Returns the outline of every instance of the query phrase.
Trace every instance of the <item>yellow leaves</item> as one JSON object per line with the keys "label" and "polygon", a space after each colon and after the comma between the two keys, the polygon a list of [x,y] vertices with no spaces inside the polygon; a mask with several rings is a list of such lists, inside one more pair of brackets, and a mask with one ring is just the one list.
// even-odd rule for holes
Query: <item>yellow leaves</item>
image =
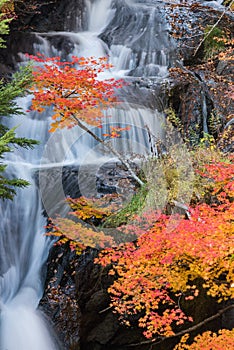
{"label": "yellow leaves", "polygon": [[98,219],[102,219],[112,214],[118,207],[116,201],[119,197],[118,195],[114,194],[113,195],[109,195],[103,196],[104,197],[98,199],[96,198],[92,198],[80,197],[76,199],[68,198],[67,201],[70,205],[73,210],[74,210],[71,214],[78,217],[78,218],[83,220],[95,218]]}
{"label": "yellow leaves", "polygon": [[54,122],[50,124],[52,125],[51,126],[49,130],[47,130],[51,133],[56,131],[59,126],[59,122]]}
{"label": "yellow leaves", "polygon": [[[63,244],[69,241],[71,248],[76,250],[78,253],[87,246],[95,248],[104,248],[116,245],[113,239],[110,235],[106,235],[103,231],[95,228],[94,223],[97,220],[101,221],[103,218],[108,216],[119,207],[119,196],[115,194],[104,196],[98,199],[81,197],[76,199],[68,198],[67,201],[73,210],[70,214],[74,216],[74,220],[66,218],[57,217],[56,219],[53,219],[48,227],[49,229],[48,235],[59,237],[57,244]],[[83,222],[79,221],[83,219]]]}
{"label": "yellow leaves", "polygon": [[179,344],[175,346],[174,350],[229,350],[233,350],[234,348],[234,329],[232,330],[223,329],[218,332],[218,334],[210,332],[210,331],[205,332],[201,335],[199,335],[196,337],[191,345],[186,344],[189,338],[189,334],[185,334],[181,339]]}
{"label": "yellow leaves", "polygon": [[14,1],[12,0],[3,0],[5,1],[1,1],[0,4],[1,18],[12,17],[14,14],[14,9],[15,11],[14,5]]}
{"label": "yellow leaves", "polygon": [[52,227],[54,227],[53,231],[46,234],[49,235],[60,237],[59,244],[66,242],[69,240],[71,241],[71,247],[78,245],[80,248],[84,249],[88,246],[97,248],[95,247],[103,248],[108,246],[112,246],[114,243],[112,237],[104,234],[104,232],[100,231],[95,231],[92,227],[87,227],[78,222],[65,218],[58,218],[53,221]]}

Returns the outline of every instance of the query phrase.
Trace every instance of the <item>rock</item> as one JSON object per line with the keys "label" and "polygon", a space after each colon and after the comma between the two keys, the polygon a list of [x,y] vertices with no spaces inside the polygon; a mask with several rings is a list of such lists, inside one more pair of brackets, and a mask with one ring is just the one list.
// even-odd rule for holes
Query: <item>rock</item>
{"label": "rock", "polygon": [[124,350],[126,344],[128,344],[135,340],[137,342],[143,339],[143,338],[138,329],[133,330],[120,325],[118,318],[112,311],[109,306],[110,300],[107,289],[113,281],[113,276],[108,276],[108,268],[103,269],[98,265],[93,263],[98,254],[98,251],[93,249],[87,249],[79,258],[79,266],[76,271],[76,285],[78,297],[78,302],[81,312],[80,335],[80,350],[90,350],[107,349]]}
{"label": "rock", "polygon": [[[6,43],[7,48],[3,49],[0,49],[0,63],[4,66],[3,71],[6,70],[12,72],[14,71],[17,63],[22,60],[17,53],[24,53],[35,54],[35,50],[32,44],[39,43],[36,33],[46,33],[52,31],[68,31],[76,27],[77,31],[87,28],[87,14],[85,0],[71,0],[68,2],[63,0],[43,1],[36,11],[34,7],[34,0],[27,0],[25,1],[19,1],[15,6],[15,11],[18,18],[10,24],[10,33],[6,38],[7,42]],[[62,47],[65,53],[72,49],[68,42],[65,42],[58,39],[55,43],[55,47]],[[25,12],[25,5],[27,9]]]}
{"label": "rock", "polygon": [[[104,268],[94,263],[94,259],[98,256],[98,249],[87,248],[80,256],[76,256],[66,245],[61,247],[56,246],[52,248],[48,263],[48,272],[45,291],[40,307],[47,316],[53,321],[56,332],[59,336],[60,341],[63,345],[63,350],[129,350],[129,344],[140,344],[133,347],[136,350],[149,350],[149,344],[144,344],[145,339],[136,324],[130,327],[121,325],[116,314],[114,314],[109,306],[110,298],[107,292],[108,287],[113,283],[114,277],[108,274],[109,268]],[[203,290],[195,302],[191,301],[184,306],[187,313],[192,315],[196,323],[200,322],[205,318],[209,317],[217,312],[220,308],[220,304],[216,303],[214,299],[206,295]],[[157,350],[172,350],[179,339],[173,338],[165,341],[151,348]],[[218,318],[209,324],[209,329],[215,331],[223,326],[227,326],[227,317]],[[205,326],[198,331],[206,331]],[[133,320],[137,321],[137,316]]]}
{"label": "rock", "polygon": [[220,75],[224,76],[233,75],[234,73],[234,60],[221,60],[223,61],[219,61],[216,70],[217,74]]}
{"label": "rock", "polygon": [[87,248],[80,257],[71,252],[67,244],[63,246],[54,246],[51,250],[47,265],[48,269],[44,295],[40,303],[40,308],[54,325],[54,330],[57,335],[63,350],[96,350],[100,349],[119,350],[127,350],[126,345],[134,342],[138,342],[144,339],[138,328],[127,328],[119,324],[118,317],[112,311],[109,306],[110,301],[107,289],[113,281],[113,277],[108,275],[108,268],[104,269],[93,262],[98,253],[96,249]]}
{"label": "rock", "polygon": [[[121,163],[117,161],[118,162],[107,162],[101,166],[98,170],[96,174],[97,179],[96,182],[97,190],[98,194],[113,194],[111,193],[125,194],[125,200],[130,196],[134,194],[136,190],[136,185],[129,175],[128,171],[124,167]],[[137,168],[133,163],[134,171],[137,172]]]}
{"label": "rock", "polygon": [[78,259],[74,252],[71,252],[68,244],[61,246],[54,246],[51,250],[47,263],[48,269],[44,295],[39,306],[43,313],[47,315],[54,325],[54,329],[63,350],[79,350],[79,329],[81,313],[80,312],[77,300],[77,293],[75,285],[75,277],[74,277]]}
{"label": "rock", "polygon": [[[39,32],[58,31],[69,30],[74,27],[74,23],[78,31],[85,26],[85,16],[86,14],[84,10],[85,6],[85,0],[70,0],[69,2],[62,0],[56,0],[50,1],[42,0],[36,4],[37,8],[35,8],[34,0],[27,0],[23,2],[27,4],[21,4],[21,2],[17,2],[15,9],[17,19],[13,21],[11,26],[13,30],[30,31]],[[27,6],[27,11],[23,10],[25,5]]]}

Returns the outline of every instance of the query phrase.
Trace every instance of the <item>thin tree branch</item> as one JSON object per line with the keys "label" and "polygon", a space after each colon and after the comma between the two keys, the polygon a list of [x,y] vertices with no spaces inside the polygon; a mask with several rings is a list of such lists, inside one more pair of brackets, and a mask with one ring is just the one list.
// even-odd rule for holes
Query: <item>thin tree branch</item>
{"label": "thin tree branch", "polygon": [[144,183],[134,172],[128,162],[128,161],[123,158],[121,154],[112,147],[110,143],[107,144],[105,141],[100,138],[87,127],[74,115],[73,116],[78,126],[89,134],[97,141],[100,143],[115,155],[119,159],[129,172],[131,176],[135,179],[140,186],[143,186],[144,184]]}
{"label": "thin tree branch", "polygon": [[234,118],[231,118],[233,119],[229,120],[227,124],[225,125],[224,130],[228,128],[230,125],[234,124]]}
{"label": "thin tree branch", "polygon": [[174,334],[174,335],[166,337],[162,337],[154,338],[150,340],[137,343],[133,344],[128,344],[124,346],[131,347],[132,347],[140,345],[154,344],[158,344],[168,339],[174,338],[176,337],[180,337],[187,333],[190,333],[198,329],[202,326],[216,319],[228,311],[229,311],[234,308],[234,304],[232,304],[223,309],[219,310],[216,314],[202,321],[197,324],[182,331]]}
{"label": "thin tree branch", "polygon": [[101,314],[113,308],[111,307],[113,306],[110,306],[106,308],[100,311],[99,310],[99,314]]}
{"label": "thin tree branch", "polygon": [[196,49],[195,50],[193,56],[195,56],[203,43],[213,30],[219,23],[226,13],[230,10],[232,5],[233,5],[234,1],[234,0],[232,0],[232,1],[227,8],[224,9],[224,10],[218,19],[208,32],[206,34],[200,42]]}

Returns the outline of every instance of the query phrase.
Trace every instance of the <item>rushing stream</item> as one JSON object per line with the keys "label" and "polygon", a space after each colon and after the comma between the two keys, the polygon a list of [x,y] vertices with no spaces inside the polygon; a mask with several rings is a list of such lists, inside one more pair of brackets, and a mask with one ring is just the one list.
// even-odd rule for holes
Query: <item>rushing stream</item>
{"label": "rushing stream", "polygon": [[[76,127],[71,131],[59,132],[52,136],[48,135],[49,119],[45,116],[36,116],[32,113],[24,117],[13,117],[9,126],[18,125],[17,135],[40,140],[41,145],[32,150],[17,150],[8,157],[8,175],[21,177],[30,181],[31,185],[26,189],[18,190],[14,201],[1,202],[0,213],[1,217],[0,228],[0,350],[57,350],[59,346],[51,336],[47,324],[37,309],[38,304],[43,292],[44,279],[43,268],[52,242],[43,235],[46,220],[42,213],[41,193],[38,189],[37,171],[46,167],[55,168],[60,166],[95,162],[97,156],[105,161],[112,156],[105,154],[101,155],[98,146],[86,135],[82,135]],[[114,108],[108,112],[113,116],[114,122],[132,126],[129,135],[114,144],[123,153],[145,153],[149,147],[148,135],[144,129],[146,123],[155,134],[160,133],[160,113],[143,107],[143,102],[157,99],[153,94],[149,99],[147,92],[147,85],[151,81],[160,81],[166,77],[168,66],[172,64],[174,47],[169,37],[167,25],[160,7],[162,3],[157,1],[111,0],[85,0],[86,16],[85,31],[77,32],[75,27],[68,31],[69,23],[65,23],[62,32],[35,33],[34,49],[48,56],[59,56],[67,61],[72,55],[83,56],[109,56],[114,67],[106,76],[125,77],[128,81],[134,83],[135,88],[127,90],[126,97],[132,99],[130,104],[125,103],[124,107]],[[30,97],[19,99],[19,103],[26,111],[30,105]],[[48,216],[51,207],[56,206],[54,201],[49,207],[44,203]],[[43,183],[41,192],[46,191],[47,184]]]}

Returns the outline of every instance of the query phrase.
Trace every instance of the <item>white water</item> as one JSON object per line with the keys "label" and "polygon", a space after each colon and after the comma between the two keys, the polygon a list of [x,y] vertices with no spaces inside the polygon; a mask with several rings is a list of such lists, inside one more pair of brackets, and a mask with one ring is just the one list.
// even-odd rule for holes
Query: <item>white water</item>
{"label": "white water", "polygon": [[111,8],[112,0],[97,0],[93,3],[92,0],[86,0],[86,4],[88,11],[89,15],[88,22],[88,30],[91,32],[96,32],[97,34],[101,33],[103,29],[105,29],[113,17],[115,12],[115,10]]}
{"label": "white water", "polygon": [[[65,164],[74,164],[95,163],[97,159],[101,163],[105,162],[113,156],[102,150],[88,135],[83,135],[78,128],[57,132],[52,136],[48,133],[49,121],[48,115],[36,116],[31,113],[24,117],[13,117],[9,123],[9,127],[19,125],[17,132],[18,136],[37,139],[41,142],[41,146],[36,146],[34,150],[23,150],[19,148],[9,155],[7,172],[10,176],[21,177],[30,181],[31,186],[26,189],[18,190],[14,201],[1,203],[0,212],[0,350],[57,350],[57,346],[51,338],[49,329],[37,307],[43,292],[43,286],[44,278],[41,272],[48,255],[51,244],[43,234],[46,221],[42,214],[42,208],[40,194],[35,183],[35,170],[46,168],[60,168]],[[129,2],[136,13],[136,23],[130,23],[131,31],[122,43],[114,43],[109,47],[98,36],[111,22],[116,14],[116,9],[112,7],[115,1],[107,0],[86,0],[89,16],[88,31],[77,33],[75,27],[73,32],[54,32],[37,34],[40,43],[35,45],[35,52],[39,51],[48,56],[65,56],[63,49],[58,50],[50,40],[58,35],[70,42],[72,49],[69,55],[101,57],[108,54],[115,67],[107,76],[121,76],[126,75],[134,69],[136,77],[142,75],[163,77],[167,75],[168,55],[168,49],[164,47],[164,34],[162,24],[157,22],[158,18],[151,8],[147,21],[143,21],[141,9],[134,7],[134,1]],[[138,105],[125,103],[108,111],[108,115],[112,115],[111,123],[123,126],[131,126],[130,132],[124,132],[122,138],[113,141],[114,146],[121,152],[127,154],[146,154],[150,145],[145,128],[146,124],[160,138],[162,134],[160,114]],[[137,41],[142,36],[145,46],[139,55],[133,48]],[[26,111],[30,104],[30,97],[19,99],[19,103]],[[108,131],[111,119],[107,117],[103,130],[98,130],[99,136]],[[157,39],[157,51],[152,43],[156,26],[161,40]],[[41,191],[47,191],[47,183],[43,182]],[[54,188],[52,192],[60,191],[62,188]],[[147,31],[149,35],[145,41],[144,35]],[[53,208],[58,203],[52,203]]]}
{"label": "white water", "polygon": [[30,167],[28,163],[20,164],[21,159],[17,158],[13,164],[8,164],[8,174],[26,179],[33,184],[26,189],[17,191],[17,195],[13,202],[8,201],[1,203],[0,212],[1,221],[0,224],[0,266],[1,270],[0,283],[0,350],[35,350],[39,349],[50,350],[55,349],[46,325],[41,315],[36,309],[41,297],[43,293],[43,279],[41,273],[41,269],[47,258],[50,245],[49,241],[42,235],[45,221],[41,214],[41,205],[37,190],[34,184],[34,180],[31,176]]}
{"label": "white water", "polygon": [[[109,0],[85,0],[88,11],[88,31],[78,32],[70,32],[62,31],[37,34],[38,44],[35,44],[35,52],[39,51],[45,55],[65,57],[62,45],[58,49],[53,43],[53,38],[60,38],[70,45],[72,49],[68,56],[69,58],[73,56],[96,57],[109,56],[110,63],[114,65],[113,69],[101,74],[99,78],[122,77],[128,79],[127,75],[134,67],[137,77],[142,72],[148,77],[156,75],[161,78],[167,76],[167,67],[169,63],[169,57],[163,41],[166,36],[167,25],[162,23],[159,15],[153,6],[143,5],[146,20],[142,17],[141,8],[132,0],[130,8],[137,20],[131,26],[129,35],[123,45],[119,44],[107,45],[99,36],[112,21],[118,21],[118,14],[114,5],[119,2]],[[156,110],[151,110],[142,106],[137,100],[133,103],[125,102],[103,113],[111,117],[104,120],[102,129],[93,129],[99,137],[108,132],[111,125],[131,126],[130,131],[123,133],[121,139],[110,140],[119,151],[125,154],[145,154],[149,149],[149,141],[145,126],[149,127],[158,138],[162,137],[162,126],[163,116]],[[47,149],[42,158],[41,165],[51,167],[51,164],[76,164],[93,163],[102,153],[96,142],[92,138],[77,127],[70,130],[61,130],[52,135],[47,143]],[[149,34],[137,63],[137,56],[134,52],[134,43],[145,36],[145,32]],[[102,155],[106,161],[106,151]],[[157,53],[154,46],[157,45]],[[156,40],[156,44],[151,43]]]}

